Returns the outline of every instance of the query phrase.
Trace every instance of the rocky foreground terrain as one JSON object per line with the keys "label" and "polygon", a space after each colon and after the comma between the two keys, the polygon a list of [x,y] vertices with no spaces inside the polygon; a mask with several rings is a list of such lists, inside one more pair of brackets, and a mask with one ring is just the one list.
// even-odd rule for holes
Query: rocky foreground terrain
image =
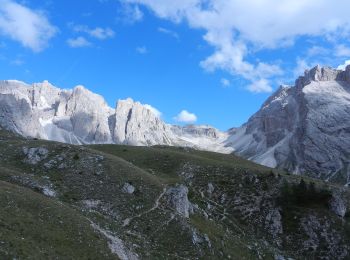
{"label": "rocky foreground terrain", "polygon": [[0,130],[0,253],[0,259],[55,259],[59,256],[63,259],[348,259],[350,255],[350,238],[349,191],[344,187],[290,174],[258,165],[235,156],[182,148],[160,146],[150,147],[135,147],[119,145],[103,145],[81,146],[23,138],[6,131]]}

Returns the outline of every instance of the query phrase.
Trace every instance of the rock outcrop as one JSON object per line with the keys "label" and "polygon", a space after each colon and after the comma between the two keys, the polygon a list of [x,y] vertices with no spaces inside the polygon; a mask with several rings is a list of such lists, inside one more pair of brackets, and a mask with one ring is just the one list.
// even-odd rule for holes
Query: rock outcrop
{"label": "rock outcrop", "polygon": [[330,204],[330,208],[334,213],[340,217],[345,217],[347,210],[347,206],[345,201],[344,198],[342,198],[341,194],[335,193],[332,196],[332,197],[329,204]]}
{"label": "rock outcrop", "polygon": [[47,158],[49,151],[45,148],[44,147],[30,148],[24,147],[23,149],[23,153],[24,153],[26,157],[25,156],[24,162],[29,163],[27,164],[35,165]]}
{"label": "rock outcrop", "polygon": [[192,205],[188,199],[188,193],[189,191],[187,187],[183,185],[179,185],[179,186],[169,188],[166,193],[168,199],[167,201],[169,206],[174,209],[175,212],[181,216],[187,218],[189,218],[190,213],[194,210],[193,209]]}
{"label": "rock outcrop", "polygon": [[113,139],[116,143],[121,143],[133,145],[145,145],[164,144],[168,145],[172,144],[172,134],[170,130],[170,126],[165,124],[158,116],[139,102],[134,102],[131,98],[119,101],[112,119],[114,127],[112,135]]}

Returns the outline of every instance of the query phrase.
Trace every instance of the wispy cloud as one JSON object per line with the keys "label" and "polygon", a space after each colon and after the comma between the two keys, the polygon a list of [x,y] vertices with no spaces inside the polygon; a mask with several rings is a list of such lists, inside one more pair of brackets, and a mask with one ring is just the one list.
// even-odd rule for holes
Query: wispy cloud
{"label": "wispy cloud", "polygon": [[339,57],[350,57],[350,48],[347,46],[343,44],[340,44],[336,46],[335,51],[335,55]]}
{"label": "wispy cloud", "polygon": [[178,32],[177,34],[176,32],[162,27],[158,27],[158,32],[168,35],[178,40],[179,40],[180,36],[179,38]]}
{"label": "wispy cloud", "polygon": [[255,81],[251,83],[251,84],[247,86],[247,88],[250,92],[257,93],[269,93],[273,91],[273,89],[270,85],[268,81],[269,80],[264,79],[260,79],[260,80]]}
{"label": "wispy cloud", "polygon": [[33,10],[23,5],[11,0],[0,0],[0,34],[19,42],[25,47],[29,48],[36,52],[41,51],[47,47],[50,39],[57,33],[58,29],[50,23],[44,12]]}
{"label": "wispy cloud", "polygon": [[141,10],[138,5],[131,5],[123,2],[122,7],[119,12],[119,15],[118,19],[127,24],[133,24],[142,20],[144,16],[143,12]]}
{"label": "wispy cloud", "polygon": [[224,78],[222,78],[221,81],[220,80],[222,86],[226,88],[230,86],[231,84],[231,83],[228,79]]}
{"label": "wispy cloud", "polygon": [[13,60],[10,62],[11,65],[20,66],[24,64],[25,63],[23,59],[19,58],[17,58]]}
{"label": "wispy cloud", "polygon": [[148,53],[148,49],[144,46],[140,46],[142,47],[137,47],[136,50],[137,53],[142,54],[147,54]]}
{"label": "wispy cloud", "polygon": [[88,41],[88,40],[83,37],[80,36],[76,38],[71,38],[67,40],[67,43],[70,47],[75,48],[88,47],[92,46],[92,43]]}
{"label": "wispy cloud", "polygon": [[155,115],[160,118],[162,115],[162,114],[159,110],[148,104],[145,104],[144,107],[145,107],[149,110]]}
{"label": "wispy cloud", "polygon": [[85,25],[71,25],[72,29],[76,32],[85,33],[87,34],[91,37],[101,40],[105,40],[111,38],[112,38],[115,36],[115,32],[110,28],[108,27],[104,28],[100,27],[91,28]]}

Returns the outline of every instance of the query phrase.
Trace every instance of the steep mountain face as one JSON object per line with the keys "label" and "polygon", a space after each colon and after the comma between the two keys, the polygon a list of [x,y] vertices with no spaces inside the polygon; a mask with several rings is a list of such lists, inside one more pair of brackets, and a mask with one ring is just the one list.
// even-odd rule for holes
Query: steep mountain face
{"label": "steep mountain face", "polygon": [[261,164],[288,170],[300,174],[307,174],[317,178],[349,184],[350,180],[350,78],[350,65],[344,71],[321,67],[317,66],[298,79],[294,87],[283,86],[263,104],[260,110],[250,118],[248,122],[241,127],[231,131],[231,135],[226,142],[228,146],[234,147],[235,153]]}
{"label": "steep mountain face", "polygon": [[54,87],[48,81],[31,85],[16,81],[0,81],[0,125],[6,129],[25,136],[76,144],[110,143],[136,145],[177,145],[193,147],[200,149],[230,152],[232,148],[225,148],[223,142],[228,135],[208,126],[194,126],[182,127],[165,124],[149,107],[131,99],[119,100],[115,109],[110,108],[102,97],[93,93],[81,86],[77,86],[72,90],[64,90]]}
{"label": "steep mountain face", "polygon": [[166,125],[161,119],[150,110],[138,102],[135,102],[131,99],[119,101],[112,119],[114,127],[112,135],[113,137],[113,141],[117,143],[121,143],[133,145],[145,145],[164,144],[168,145],[172,144],[170,126]]}
{"label": "steep mountain face", "polygon": [[25,136],[33,137],[71,143],[78,144],[96,142],[100,143],[111,142],[111,137],[109,133],[110,124],[109,126],[108,118],[113,112],[101,97],[87,90],[81,86],[78,86],[72,90],[62,90],[57,88],[46,82],[35,84],[30,86],[18,81],[2,81],[0,84],[0,97],[1,101],[0,108],[1,120],[0,122],[3,127]]}

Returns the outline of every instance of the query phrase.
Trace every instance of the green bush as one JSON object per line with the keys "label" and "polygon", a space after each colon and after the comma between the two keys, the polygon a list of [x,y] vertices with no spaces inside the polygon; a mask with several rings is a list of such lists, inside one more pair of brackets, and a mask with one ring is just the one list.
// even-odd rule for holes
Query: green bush
{"label": "green bush", "polygon": [[282,187],[281,194],[278,200],[280,206],[285,207],[328,207],[328,203],[331,197],[331,194],[328,190],[320,188],[316,188],[315,183],[311,182],[307,183],[303,178],[298,184],[290,184],[286,182]]}

